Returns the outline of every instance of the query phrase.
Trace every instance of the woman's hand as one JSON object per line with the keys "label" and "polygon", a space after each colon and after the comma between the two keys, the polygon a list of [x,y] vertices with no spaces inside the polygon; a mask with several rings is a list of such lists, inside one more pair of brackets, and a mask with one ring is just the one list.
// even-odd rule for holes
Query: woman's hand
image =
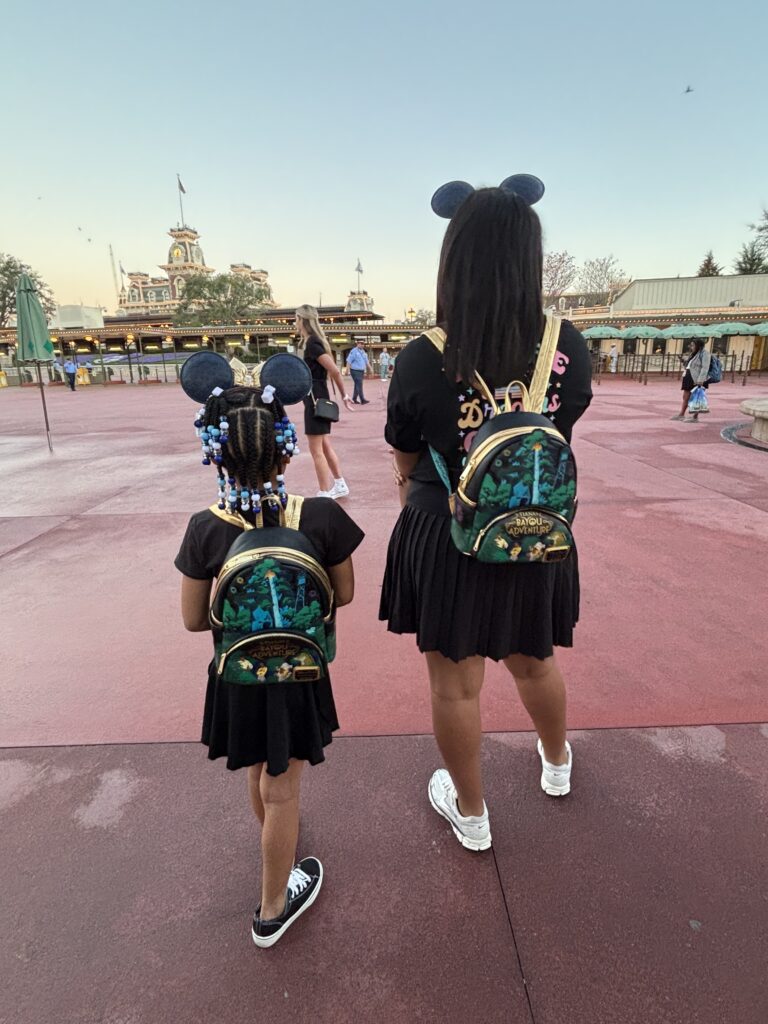
{"label": "woman's hand", "polygon": [[393,476],[397,486],[400,487],[404,486],[406,482],[406,478],[400,471],[394,458],[393,457],[392,468]]}
{"label": "woman's hand", "polygon": [[349,409],[353,404],[349,396],[345,393],[342,393],[341,399],[344,404],[345,408]]}

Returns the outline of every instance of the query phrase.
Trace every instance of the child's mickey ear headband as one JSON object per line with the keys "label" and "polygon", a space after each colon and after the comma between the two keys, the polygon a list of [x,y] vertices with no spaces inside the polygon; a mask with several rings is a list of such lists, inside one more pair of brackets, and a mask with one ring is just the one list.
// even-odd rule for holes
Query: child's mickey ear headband
{"label": "child's mickey ear headband", "polygon": [[[439,187],[432,197],[431,204],[432,209],[437,215],[446,219],[450,219],[469,196],[475,192],[474,187],[465,181],[451,181]],[[543,183],[538,177],[528,174],[515,174],[505,179],[499,186],[505,192],[517,196],[530,206],[535,204],[544,196],[545,188]]]}
{"label": "child's mickey ear headband", "polygon": [[[306,363],[298,357],[288,353],[277,353],[265,361],[260,370],[260,385],[263,390],[271,385],[282,405],[286,406],[298,403],[310,392],[312,385],[311,373]],[[185,393],[196,402],[204,404],[215,389],[226,390],[234,385],[234,376],[231,366],[222,356],[209,352],[199,352],[189,357],[182,366],[180,373],[180,383]]]}

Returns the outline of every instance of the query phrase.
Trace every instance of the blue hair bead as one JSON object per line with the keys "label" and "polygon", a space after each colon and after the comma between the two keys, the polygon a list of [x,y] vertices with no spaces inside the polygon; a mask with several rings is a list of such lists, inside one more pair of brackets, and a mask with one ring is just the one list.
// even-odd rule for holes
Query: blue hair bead
{"label": "blue hair bead", "polygon": [[202,464],[205,465],[209,465],[211,464],[211,460],[207,457],[206,457],[202,459]]}

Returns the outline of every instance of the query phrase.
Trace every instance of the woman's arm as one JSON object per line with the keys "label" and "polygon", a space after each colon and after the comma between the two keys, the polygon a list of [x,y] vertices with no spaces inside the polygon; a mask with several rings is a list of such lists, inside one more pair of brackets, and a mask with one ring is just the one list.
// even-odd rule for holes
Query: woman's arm
{"label": "woman's arm", "polygon": [[393,449],[393,474],[398,487],[400,490],[400,500],[401,506],[405,506],[407,497],[408,482],[410,475],[415,468],[420,458],[420,453],[406,453]]}
{"label": "woman's arm", "polygon": [[183,624],[186,630],[194,632],[206,631],[210,629],[208,616],[210,596],[212,581],[196,579],[182,575],[181,608]]}
{"label": "woman's arm", "polygon": [[352,558],[348,557],[345,561],[329,568],[328,572],[334,591],[336,607],[341,607],[352,602],[354,595],[354,574]]}
{"label": "woman's arm", "polygon": [[318,358],[319,364],[325,368],[340,398],[347,405],[352,403],[345,391],[342,376],[332,357],[325,353]]}

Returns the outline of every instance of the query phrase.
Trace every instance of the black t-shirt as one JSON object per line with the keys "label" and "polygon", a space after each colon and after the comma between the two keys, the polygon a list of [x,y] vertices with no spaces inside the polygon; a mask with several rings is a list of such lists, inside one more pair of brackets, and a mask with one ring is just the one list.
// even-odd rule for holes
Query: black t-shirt
{"label": "black t-shirt", "polygon": [[[193,579],[208,580],[217,577],[231,545],[242,533],[241,528],[218,517],[209,508],[192,515],[174,564],[180,572]],[[324,498],[304,499],[301,510],[299,529],[313,544],[321,564],[326,568],[341,564],[352,554],[364,538],[364,533],[335,500]],[[277,525],[277,515],[268,511],[264,515],[265,525]]]}
{"label": "black t-shirt", "polygon": [[[485,397],[473,387],[462,383],[451,383],[443,371],[442,355],[426,336],[422,335],[409,343],[396,359],[388,394],[388,412],[385,436],[389,444],[398,451],[421,454],[410,480],[408,503],[436,513],[448,514],[447,491],[438,474],[429,451],[429,445],[443,456],[449,468],[452,484],[457,482],[464,457],[479,427],[490,417],[492,409]],[[546,414],[569,443],[574,424],[587,408],[592,398],[590,354],[582,335],[569,321],[563,319],[547,395]],[[489,387],[503,387],[504,381],[488,380]]]}
{"label": "black t-shirt", "polygon": [[322,343],[316,336],[312,335],[307,339],[304,350],[304,359],[310,370],[313,381],[319,381],[326,382],[329,371],[319,362],[320,357],[327,353]]}

